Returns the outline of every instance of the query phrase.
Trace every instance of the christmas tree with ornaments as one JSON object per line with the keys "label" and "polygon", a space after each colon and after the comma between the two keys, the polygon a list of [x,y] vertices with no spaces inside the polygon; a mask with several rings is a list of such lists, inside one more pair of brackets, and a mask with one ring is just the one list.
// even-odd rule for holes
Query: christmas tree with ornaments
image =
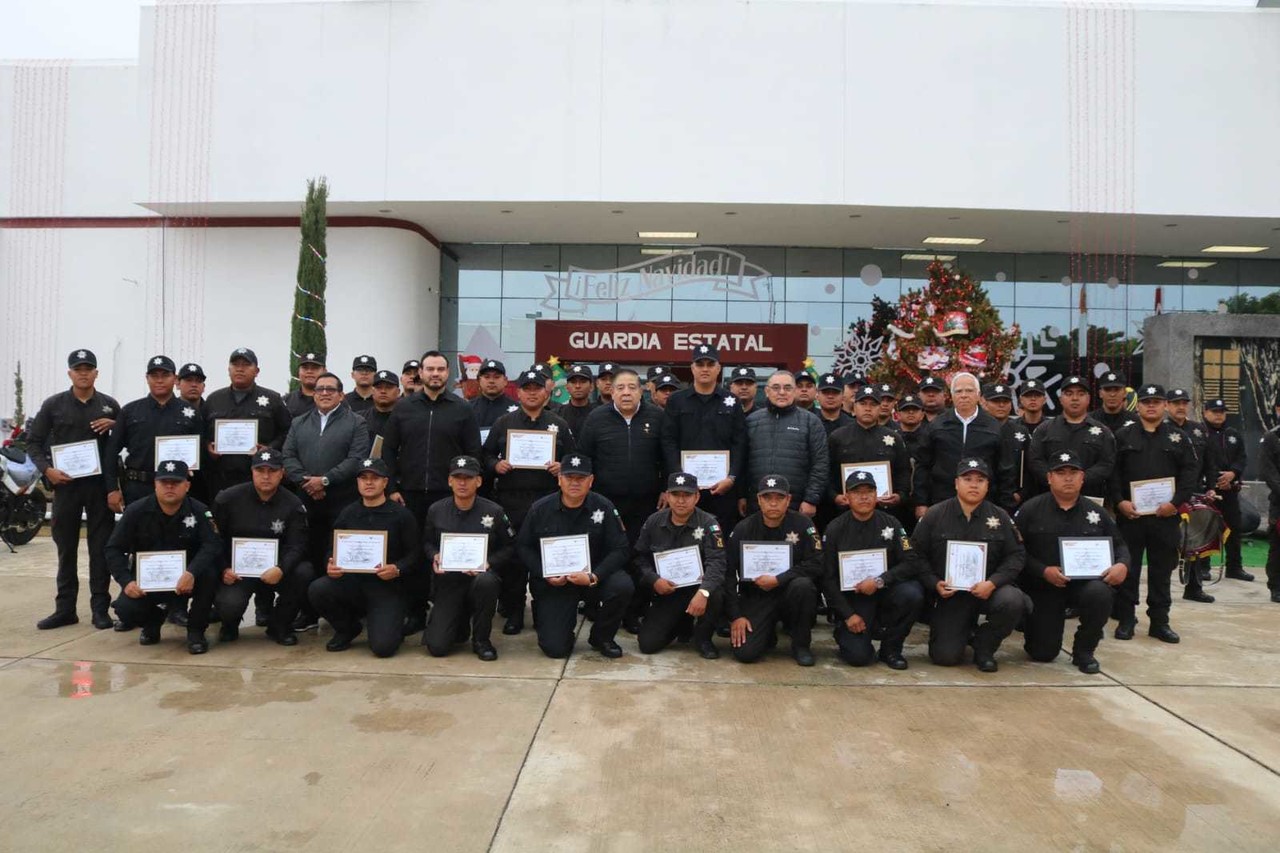
{"label": "christmas tree with ornaments", "polygon": [[1021,332],[1015,323],[1007,331],[982,286],[962,271],[935,261],[928,268],[929,284],[923,289],[913,289],[899,299],[894,319],[887,324],[883,355],[872,368],[870,374],[873,381],[889,383],[902,388],[914,388],[924,376],[935,376],[947,381],[958,372],[973,372],[983,383],[997,381],[1007,372],[1020,344]]}

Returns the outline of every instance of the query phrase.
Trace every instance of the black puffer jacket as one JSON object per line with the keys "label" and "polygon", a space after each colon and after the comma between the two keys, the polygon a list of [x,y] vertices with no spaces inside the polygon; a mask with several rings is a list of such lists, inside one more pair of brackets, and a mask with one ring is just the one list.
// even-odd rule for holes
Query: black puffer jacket
{"label": "black puffer jacket", "polygon": [[793,497],[816,506],[826,492],[829,464],[827,436],[819,417],[812,412],[792,406],[781,409],[769,405],[751,413],[747,418],[748,452],[748,482],[740,484],[743,495],[750,501],[761,478],[772,473],[784,476],[790,483]]}

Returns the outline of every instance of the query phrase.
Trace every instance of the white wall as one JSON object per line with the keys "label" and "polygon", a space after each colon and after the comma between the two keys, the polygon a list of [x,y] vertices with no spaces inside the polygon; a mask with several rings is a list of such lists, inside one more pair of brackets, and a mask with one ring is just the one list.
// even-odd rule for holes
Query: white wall
{"label": "white wall", "polygon": [[[209,375],[209,390],[225,385],[225,361],[234,347],[251,346],[261,359],[261,384],[283,391],[288,381],[288,346],[299,234],[294,228],[212,229],[130,229],[0,230],[0,256],[18,260],[0,267],[0,293],[22,302],[20,310],[5,312],[0,354],[0,414],[13,413],[12,371],[19,357],[24,362],[26,408],[33,414],[43,398],[65,387],[65,356],[78,346],[93,349],[100,359],[100,387],[123,402],[144,395],[145,359],[162,351],[178,361],[199,360]],[[333,365],[345,382],[353,356],[367,351],[398,372],[402,362],[437,344],[439,329],[439,250],[414,232],[381,228],[330,228],[328,232],[328,343]],[[44,245],[55,247],[61,268],[53,292],[34,292],[28,283],[39,270]],[[164,285],[158,271],[163,258]]]}
{"label": "white wall", "polygon": [[[1193,215],[1269,216],[1280,212],[1274,186],[1280,183],[1280,11],[1231,9],[1088,12],[1080,6],[887,5],[816,2],[752,3],[741,0],[485,0],[413,0],[390,3],[243,3],[218,6],[215,25],[177,7],[144,9],[140,106],[150,128],[154,68],[166,85],[212,99],[207,145],[167,133],[158,134],[168,179],[143,171],[136,196],[157,201],[186,200],[175,174],[186,168],[218,203],[292,199],[306,176],[327,174],[338,200],[566,200],[850,204],[1044,210],[1079,208]],[[181,37],[211,54],[188,73],[165,58],[168,44]],[[1079,162],[1081,144],[1108,158],[1132,125],[1134,157],[1123,162]],[[1133,195],[1106,199],[1116,183],[1132,184]]]}

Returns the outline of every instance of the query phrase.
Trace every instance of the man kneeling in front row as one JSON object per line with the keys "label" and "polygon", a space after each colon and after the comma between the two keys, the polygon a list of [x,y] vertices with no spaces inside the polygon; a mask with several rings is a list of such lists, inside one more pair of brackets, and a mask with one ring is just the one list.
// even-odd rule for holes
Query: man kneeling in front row
{"label": "man kneeling in front row", "polygon": [[[182,596],[192,594],[192,609],[187,626],[187,646],[190,654],[203,654],[209,649],[205,633],[217,583],[218,563],[221,558],[221,542],[214,530],[205,505],[187,496],[190,486],[187,463],[179,460],[167,460],[160,463],[154,475],[154,494],[129,504],[105,547],[108,569],[124,592],[112,605],[123,624],[141,626],[139,642],[143,646],[158,643],[166,611],[184,605]],[[171,588],[159,589],[149,582],[150,566],[163,558],[172,569],[173,560],[159,556],[151,557],[152,552],[179,552],[182,556],[182,570]]]}

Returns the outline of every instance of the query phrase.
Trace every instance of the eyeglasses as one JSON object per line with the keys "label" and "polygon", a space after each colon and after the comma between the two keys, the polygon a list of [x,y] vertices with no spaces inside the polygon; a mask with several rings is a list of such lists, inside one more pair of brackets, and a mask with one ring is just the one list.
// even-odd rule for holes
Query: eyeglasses
{"label": "eyeglasses", "polygon": [[319,394],[322,393],[338,393],[339,389],[335,387],[323,387],[317,386],[315,389],[315,393]]}

